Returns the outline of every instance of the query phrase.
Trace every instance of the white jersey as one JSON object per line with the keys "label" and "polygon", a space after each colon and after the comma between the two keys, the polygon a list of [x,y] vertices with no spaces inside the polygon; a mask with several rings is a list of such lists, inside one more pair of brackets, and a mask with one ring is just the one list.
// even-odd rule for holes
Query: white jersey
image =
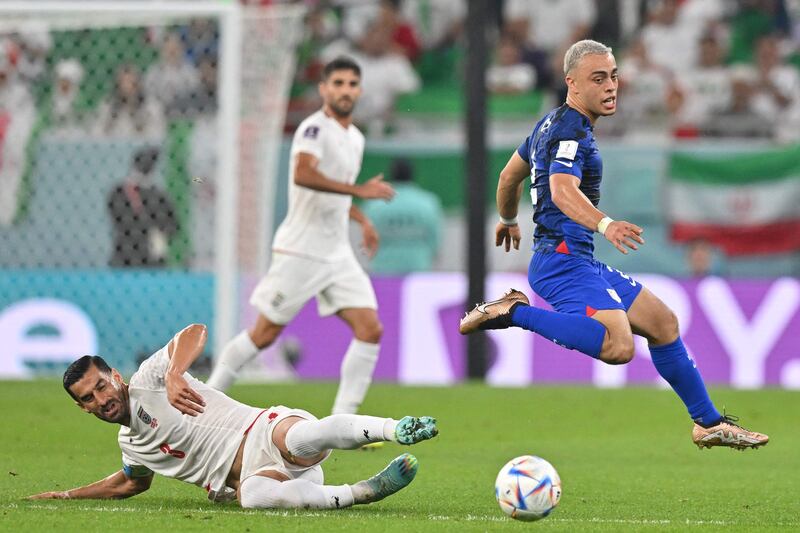
{"label": "white jersey", "polygon": [[203,397],[206,403],[203,413],[195,417],[182,414],[168,402],[164,378],[169,362],[168,349],[164,347],[142,363],[137,372],[131,377],[129,385],[130,427],[122,426],[118,435],[124,469],[129,476],[147,476],[150,471],[197,485],[218,493],[225,491],[225,482],[245,432],[263,410],[240,403],[213,389],[188,374],[183,374],[190,386]]}
{"label": "white jersey", "polygon": [[317,170],[330,180],[353,185],[360,171],[365,143],[363,134],[353,125],[346,128],[320,110],[307,118],[301,123],[294,135],[291,150],[288,193],[289,199],[288,214],[275,233],[272,250],[324,261],[340,260],[354,253],[349,241],[349,215],[352,199],[350,195],[318,191],[295,185],[295,167],[298,154],[305,153],[312,155],[319,161]]}

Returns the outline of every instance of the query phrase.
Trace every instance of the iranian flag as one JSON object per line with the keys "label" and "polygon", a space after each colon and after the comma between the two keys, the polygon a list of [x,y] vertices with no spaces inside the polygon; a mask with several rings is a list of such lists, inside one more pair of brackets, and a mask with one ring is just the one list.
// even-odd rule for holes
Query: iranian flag
{"label": "iranian flag", "polygon": [[675,153],[670,156],[668,172],[667,211],[673,240],[683,242],[700,239],[713,243],[730,255],[777,253],[800,249],[800,146],[787,149],[764,151],[726,157],[705,157],[697,154]]}

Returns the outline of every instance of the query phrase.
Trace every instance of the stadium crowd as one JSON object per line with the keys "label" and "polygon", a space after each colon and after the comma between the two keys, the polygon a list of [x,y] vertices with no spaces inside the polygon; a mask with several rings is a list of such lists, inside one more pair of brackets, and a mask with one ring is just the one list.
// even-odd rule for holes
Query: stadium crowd
{"label": "stadium crowd", "polygon": [[[675,137],[724,136],[772,138],[784,142],[797,141],[800,130],[800,3],[796,0],[506,0],[492,3],[493,19],[491,38],[496,45],[486,80],[494,98],[511,98],[522,93],[542,95],[542,109],[564,98],[565,90],[560,62],[567,45],[581,38],[592,38],[614,46],[621,73],[621,116],[610,125],[613,133],[633,133],[649,129],[670,130]],[[453,100],[459,97],[464,58],[464,31],[467,3],[463,0],[307,0],[306,32],[290,104],[289,128],[318,103],[314,88],[321,65],[337,53],[348,52],[364,63],[365,100],[357,120],[373,136],[391,131],[392,118],[407,110],[395,105],[396,97],[407,92],[434,92],[443,86],[450,88]]]}

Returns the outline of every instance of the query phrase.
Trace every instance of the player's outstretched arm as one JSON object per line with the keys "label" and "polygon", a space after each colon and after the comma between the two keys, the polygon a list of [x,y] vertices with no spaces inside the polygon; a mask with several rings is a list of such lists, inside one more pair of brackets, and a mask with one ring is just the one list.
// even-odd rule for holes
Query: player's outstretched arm
{"label": "player's outstretched arm", "polygon": [[297,155],[295,167],[294,181],[296,185],[319,191],[348,195],[364,199],[380,199],[389,200],[394,196],[395,192],[392,186],[384,181],[382,174],[378,174],[363,184],[350,184],[336,181],[329,178],[317,169],[319,161],[316,157],[310,154],[301,152]]}
{"label": "player's outstretched arm", "polygon": [[641,236],[642,228],[626,221],[614,221],[597,209],[578,187],[579,179],[573,175],[556,173],[550,176],[550,190],[552,200],[563,213],[572,220],[594,231],[598,231],[622,253],[627,254],[629,249],[638,250],[638,244],[645,244]]}
{"label": "player's outstretched arm", "polygon": [[362,239],[361,246],[362,248],[369,258],[373,258],[379,247],[379,235],[376,229],[369,219],[358,207],[353,205],[351,206],[349,214],[350,218],[360,224],[362,229]]}
{"label": "player's outstretched arm", "polygon": [[192,324],[180,331],[170,342],[168,346],[170,357],[170,363],[165,374],[165,380],[168,402],[182,413],[192,416],[202,413],[205,403],[202,397],[190,387],[183,375],[202,352],[207,340],[207,329],[205,325],[199,324]]}
{"label": "player's outstretched arm", "polygon": [[518,208],[521,197],[524,180],[530,175],[530,166],[515,151],[500,174],[496,196],[497,207],[500,219],[496,227],[496,246],[504,246],[506,252],[510,251],[511,247],[518,250],[521,238],[521,234],[517,220]]}
{"label": "player's outstretched arm", "polygon": [[130,478],[125,475],[124,471],[120,470],[104,479],[85,486],[63,491],[46,492],[30,496],[26,499],[32,500],[49,499],[122,499],[137,495],[149,489],[153,478],[152,474],[145,477]]}

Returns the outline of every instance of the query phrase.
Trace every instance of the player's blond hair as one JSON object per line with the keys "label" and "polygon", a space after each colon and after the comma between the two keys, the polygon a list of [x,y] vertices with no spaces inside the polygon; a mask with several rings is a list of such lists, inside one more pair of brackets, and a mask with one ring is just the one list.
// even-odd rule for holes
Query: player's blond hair
{"label": "player's blond hair", "polygon": [[570,46],[564,57],[564,74],[567,75],[572,69],[576,67],[579,62],[584,56],[594,54],[607,54],[612,53],[612,48],[594,40],[586,39],[577,42]]}

